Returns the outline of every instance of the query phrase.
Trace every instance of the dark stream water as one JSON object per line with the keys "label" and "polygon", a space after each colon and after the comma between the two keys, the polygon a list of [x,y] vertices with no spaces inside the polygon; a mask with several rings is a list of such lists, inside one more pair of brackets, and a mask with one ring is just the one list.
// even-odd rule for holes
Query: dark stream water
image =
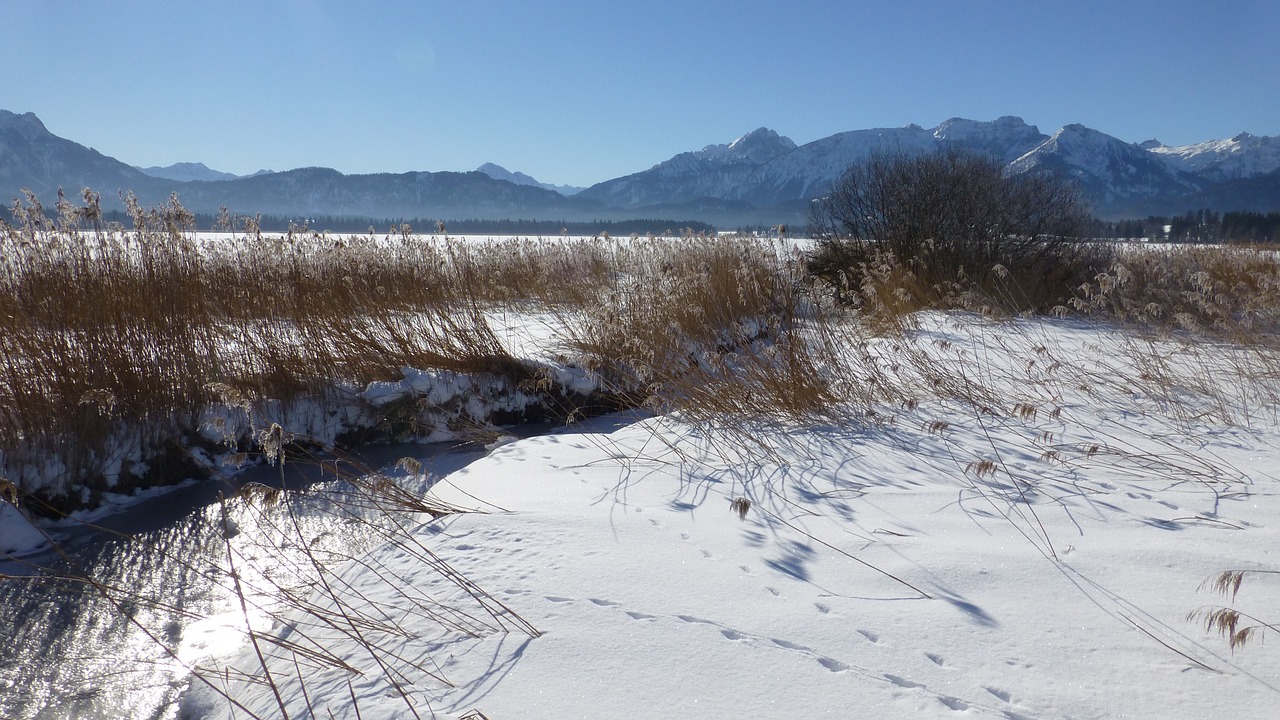
{"label": "dark stream water", "polygon": [[[307,565],[300,548],[336,548],[347,554],[357,553],[378,540],[372,525],[384,517],[387,510],[362,506],[352,483],[334,479],[334,462],[298,463],[252,468],[234,479],[236,484],[255,483],[299,489],[277,504],[218,499],[236,488],[214,482],[194,484],[139,503],[90,527],[60,528],[59,549],[20,561],[0,560],[0,574],[22,577],[0,580],[0,720],[177,718],[177,700],[190,679],[188,668],[211,656],[232,652],[243,640],[247,619],[228,571],[228,557],[234,557],[243,587],[288,586],[307,582],[294,571]],[[386,446],[365,452],[359,464],[340,464],[352,473],[378,467],[414,492],[424,492],[431,482],[485,455],[483,447],[443,445]],[[423,477],[393,467],[399,458],[408,456],[421,461]],[[404,511],[399,521],[426,522],[431,516]],[[265,596],[256,599],[264,608],[272,601]]]}

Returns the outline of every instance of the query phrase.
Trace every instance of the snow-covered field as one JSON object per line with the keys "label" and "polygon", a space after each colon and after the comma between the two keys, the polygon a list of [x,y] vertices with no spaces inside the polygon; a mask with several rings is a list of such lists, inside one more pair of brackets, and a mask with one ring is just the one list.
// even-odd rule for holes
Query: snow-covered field
{"label": "snow-covered field", "polygon": [[[420,522],[405,537],[337,570],[334,583],[347,588],[340,608],[325,594],[309,614],[300,610],[234,656],[200,659],[209,667],[183,701],[182,717],[427,718],[922,718],[1267,718],[1280,700],[1280,662],[1263,634],[1237,650],[1188,614],[1207,606],[1231,606],[1265,621],[1280,620],[1280,585],[1272,574],[1247,574],[1235,600],[1200,585],[1225,570],[1273,570],[1278,560],[1280,432],[1274,403],[1213,373],[1249,362],[1229,347],[1168,355],[1159,367],[1133,368],[1130,342],[1109,331],[1066,321],[1005,322],[926,316],[911,348],[934,354],[933,367],[993,392],[1001,411],[943,398],[896,407],[853,408],[826,424],[685,423],[677,416],[628,415],[600,418],[552,434],[496,445],[488,456],[436,482],[431,497],[477,511]],[[878,347],[893,373],[896,341]],[[1148,347],[1156,356],[1180,349]]]}

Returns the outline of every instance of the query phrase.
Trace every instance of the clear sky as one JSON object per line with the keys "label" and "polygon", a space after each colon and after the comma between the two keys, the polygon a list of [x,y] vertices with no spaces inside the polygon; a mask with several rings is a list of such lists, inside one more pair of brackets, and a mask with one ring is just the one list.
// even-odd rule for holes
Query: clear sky
{"label": "clear sky", "polygon": [[1174,146],[1238,134],[1280,135],[1280,3],[1275,0],[1058,0],[841,1],[597,0],[389,0],[246,0],[69,3],[31,0],[2,4],[0,109],[37,114],[52,132],[141,167],[193,160],[235,174],[318,165],[349,173],[471,169],[491,161],[548,182],[585,185],[648,168],[662,159],[767,126],[801,144],[845,130],[918,124],[929,128],[954,115],[982,121],[1017,114],[1047,133],[1078,122],[1134,143],[1154,137]]}

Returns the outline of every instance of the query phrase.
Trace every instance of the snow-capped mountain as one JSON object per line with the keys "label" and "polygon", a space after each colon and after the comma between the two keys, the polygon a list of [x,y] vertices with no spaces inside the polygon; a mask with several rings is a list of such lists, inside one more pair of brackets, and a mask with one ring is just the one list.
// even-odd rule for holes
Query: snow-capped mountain
{"label": "snow-capped mountain", "polygon": [[691,155],[714,164],[728,165],[741,164],[759,165],[795,149],[796,145],[791,139],[767,128],[761,127],[726,144],[708,145]]}
{"label": "snow-capped mountain", "polygon": [[1217,181],[1226,181],[1267,174],[1280,168],[1280,137],[1255,136],[1245,132],[1225,140],[1215,140],[1191,145],[1172,147],[1156,144],[1149,148],[1151,152],[1179,170],[1196,174],[1204,178]]}
{"label": "snow-capped mountain", "polygon": [[900,128],[881,128],[843,132],[808,143],[761,166],[745,181],[725,189],[731,197],[769,206],[794,199],[816,197],[826,192],[832,183],[852,164],[876,151],[903,152],[911,154],[926,152],[937,144],[931,133],[915,124]]}
{"label": "snow-capped mountain", "polygon": [[496,180],[503,180],[518,185],[531,186],[553,191],[565,196],[571,196],[580,192],[584,188],[567,185],[557,185],[541,182],[522,172],[512,172],[501,166],[493,163],[484,163],[476,170]]}
{"label": "snow-capped mountain", "polygon": [[240,177],[234,174],[214,170],[199,162],[179,162],[165,167],[153,166],[144,168],[135,166],[136,169],[151,177],[187,182],[194,181],[215,181],[234,180]]}
{"label": "snow-capped mountain", "polygon": [[1122,210],[1136,211],[1152,198],[1178,196],[1201,189],[1205,184],[1192,175],[1178,170],[1149,151],[1079,124],[1066,126],[1032,150],[1010,163],[1009,170],[1014,173],[1045,170],[1061,173],[1078,181],[1095,206],[1109,213]]}
{"label": "snow-capped mountain", "polygon": [[1009,163],[1033,149],[1049,138],[1035,126],[1026,124],[1022,118],[1014,116],[1003,116],[991,122],[975,121],[956,117],[947,120],[932,130],[932,135],[943,145],[987,155],[1005,163]]}
{"label": "snow-capped mountain", "polygon": [[[1167,148],[1155,141],[1136,145],[1074,123],[1049,136],[1015,116],[1005,116],[991,122],[952,118],[929,130],[917,125],[841,132],[788,150],[789,141],[775,144],[765,154],[733,153],[748,141],[780,137],[763,128],[726,145],[710,145],[699,151],[683,153],[642,172],[599,183],[581,194],[618,207],[638,209],[652,205],[686,203],[701,197],[793,212],[808,199],[821,196],[848,167],[875,152],[914,154],[949,149],[985,154],[1007,164],[1011,173],[1049,169],[1077,180],[1099,214],[1107,217],[1183,211],[1177,203],[1192,201],[1208,188],[1227,180],[1259,177],[1280,167],[1280,141],[1248,135],[1184,148]],[[1267,202],[1264,191],[1250,191],[1244,209],[1280,208],[1280,196]],[[1211,193],[1216,202],[1230,204],[1231,194]]]}
{"label": "snow-capped mountain", "polygon": [[843,132],[799,146],[763,127],[727,145],[709,145],[701,151],[680,154],[646,171],[601,183],[585,191],[582,195],[626,207],[686,201],[699,196],[745,202],[768,207],[821,196],[848,167],[877,151],[916,154],[949,147],[971,150],[1009,161],[1037,146],[1047,137],[1017,117],[1006,116],[990,123],[953,118],[930,130],[914,124],[899,128],[880,128]]}
{"label": "snow-capped mountain", "polygon": [[702,150],[682,153],[645,171],[597,184],[581,192],[578,197],[596,200],[618,207],[637,208],[656,205],[684,203],[702,198],[721,200],[740,200],[744,198],[732,196],[731,190],[741,186],[757,167],[777,157],[794,151],[796,143],[766,128],[759,128],[726,144],[707,145]]}
{"label": "snow-capped mountain", "polygon": [[35,115],[0,111],[0,203],[19,196],[29,187],[48,205],[61,186],[73,198],[86,186],[101,192],[104,208],[119,207],[120,192],[133,192],[146,204],[162,203],[174,191],[191,210],[214,214],[222,204],[239,214],[258,212],[281,215],[342,215],[364,217],[526,219],[573,220],[645,218],[706,221],[725,226],[805,223],[807,202],[824,194],[848,167],[877,151],[912,154],[951,149],[981,153],[1006,163],[1010,172],[1055,171],[1078,180],[1100,217],[1113,218],[1178,213],[1193,209],[1280,211],[1280,138],[1241,134],[1229,139],[1171,148],[1154,141],[1135,145],[1080,125],[1068,125],[1049,137],[1013,115],[987,122],[952,118],[929,130],[918,125],[842,132],[801,145],[767,128],[758,128],[730,142],[679,154],[644,171],[602,182],[568,198],[574,188],[550,186],[490,163],[471,173],[429,172],[349,175],[316,167],[230,178],[197,162],[146,170],[167,176],[157,177],[49,132]]}

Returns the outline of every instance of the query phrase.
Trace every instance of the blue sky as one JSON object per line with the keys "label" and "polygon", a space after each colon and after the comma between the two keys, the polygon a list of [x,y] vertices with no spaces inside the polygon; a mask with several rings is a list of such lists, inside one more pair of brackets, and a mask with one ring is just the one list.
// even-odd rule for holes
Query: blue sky
{"label": "blue sky", "polygon": [[0,84],[0,109],[36,113],[51,131],[138,166],[197,160],[235,174],[320,164],[349,173],[471,169],[491,161],[549,182],[583,185],[641,170],[675,154],[767,126],[802,144],[840,131],[917,123],[929,128],[954,115],[983,121],[1016,114],[1048,133],[1075,121],[1135,143],[1155,136],[1171,146],[1228,137],[1242,131],[1280,136],[1280,3],[1270,0],[1060,2],[959,0],[732,2],[696,0],[619,3],[608,0],[339,2],[330,0],[74,3],[34,1],[4,4],[0,59],[8,70]]}

